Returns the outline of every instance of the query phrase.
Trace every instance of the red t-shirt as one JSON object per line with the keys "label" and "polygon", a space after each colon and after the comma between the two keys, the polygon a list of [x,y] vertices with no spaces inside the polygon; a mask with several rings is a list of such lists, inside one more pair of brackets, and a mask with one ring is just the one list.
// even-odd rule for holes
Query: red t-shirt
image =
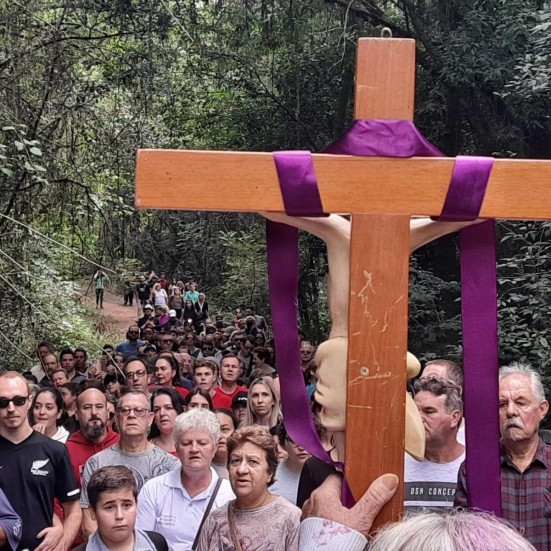
{"label": "red t-shirt", "polygon": [[215,409],[221,408],[230,410],[231,412],[232,406],[232,402],[235,395],[239,392],[248,392],[248,388],[241,386],[237,386],[235,390],[229,394],[223,391],[222,388],[218,387],[215,389],[215,393],[212,397],[213,405]]}

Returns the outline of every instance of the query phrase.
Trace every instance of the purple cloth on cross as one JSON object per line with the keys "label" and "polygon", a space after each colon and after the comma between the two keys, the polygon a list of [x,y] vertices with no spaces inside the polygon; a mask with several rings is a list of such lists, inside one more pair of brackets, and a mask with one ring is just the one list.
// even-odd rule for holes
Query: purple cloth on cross
{"label": "purple cloth on cross", "polygon": [[[462,230],[462,265],[464,365],[466,374],[465,395],[467,414],[472,420],[467,429],[467,463],[469,487],[473,493],[470,505],[501,514],[500,490],[497,367],[497,305],[495,289],[495,246],[493,221]],[[298,349],[299,342],[296,315],[298,280],[298,230],[268,221],[268,266],[276,351],[280,373],[282,402],[287,429],[293,440],[320,459],[331,463],[317,436],[311,417],[308,400],[304,391]],[[410,121],[384,120],[356,120],[344,134],[325,149],[323,153],[391,157],[442,156],[441,152],[423,137]],[[294,216],[324,216],[310,152],[275,152],[274,157],[287,214]],[[486,158],[458,157],[440,220],[475,220],[478,216],[493,162]],[[351,495],[348,490],[343,497],[346,504],[351,504]],[[486,310],[480,313],[481,304]]]}

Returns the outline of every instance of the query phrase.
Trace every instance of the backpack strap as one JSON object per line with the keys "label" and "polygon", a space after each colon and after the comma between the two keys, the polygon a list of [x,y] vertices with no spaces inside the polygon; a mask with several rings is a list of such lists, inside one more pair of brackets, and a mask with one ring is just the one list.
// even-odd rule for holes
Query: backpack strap
{"label": "backpack strap", "polygon": [[160,534],[156,532],[150,531],[145,531],[145,532],[154,544],[157,551],[169,551],[168,545],[165,538]]}

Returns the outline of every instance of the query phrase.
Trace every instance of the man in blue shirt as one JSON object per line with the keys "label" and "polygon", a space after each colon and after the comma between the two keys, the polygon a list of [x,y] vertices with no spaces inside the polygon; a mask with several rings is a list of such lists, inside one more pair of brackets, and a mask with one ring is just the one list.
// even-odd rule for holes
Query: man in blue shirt
{"label": "man in blue shirt", "polygon": [[136,324],[135,326],[130,326],[126,334],[127,340],[122,342],[117,345],[115,351],[122,354],[127,358],[131,356],[138,356],[139,348],[147,344],[145,341],[139,339],[140,329]]}

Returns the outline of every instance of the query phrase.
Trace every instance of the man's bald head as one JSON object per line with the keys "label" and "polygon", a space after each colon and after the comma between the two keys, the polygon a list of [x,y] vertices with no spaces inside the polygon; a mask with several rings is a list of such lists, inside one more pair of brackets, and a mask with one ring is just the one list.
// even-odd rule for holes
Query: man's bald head
{"label": "man's bald head", "polygon": [[108,416],[107,403],[107,399],[104,393],[96,388],[90,388],[83,391],[77,398],[77,416],[81,429],[83,435],[89,440],[93,442],[101,442],[105,437],[107,433],[107,420]]}

